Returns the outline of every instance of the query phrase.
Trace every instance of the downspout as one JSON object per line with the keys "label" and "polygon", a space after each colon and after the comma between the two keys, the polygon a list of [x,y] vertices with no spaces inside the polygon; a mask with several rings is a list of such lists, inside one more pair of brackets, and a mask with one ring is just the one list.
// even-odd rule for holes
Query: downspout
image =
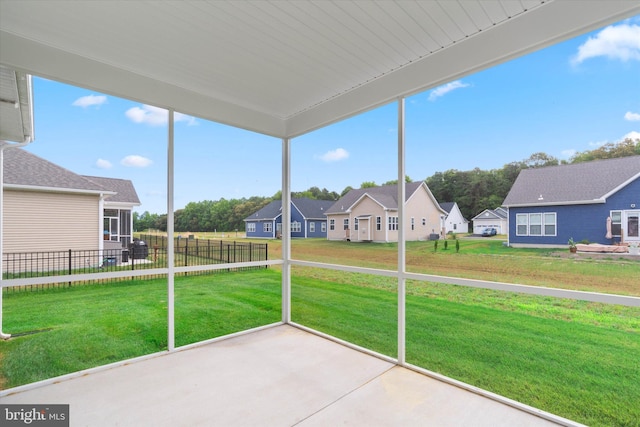
{"label": "downspout", "polygon": [[0,338],[4,340],[10,339],[11,335],[3,332],[2,319],[3,321],[3,310],[2,312],[3,303],[2,298],[3,298],[2,275],[4,271],[3,258],[3,228],[4,190],[4,149],[23,147],[31,143],[33,140],[31,136],[26,136],[24,141],[19,143],[10,143],[6,141],[0,141]]}

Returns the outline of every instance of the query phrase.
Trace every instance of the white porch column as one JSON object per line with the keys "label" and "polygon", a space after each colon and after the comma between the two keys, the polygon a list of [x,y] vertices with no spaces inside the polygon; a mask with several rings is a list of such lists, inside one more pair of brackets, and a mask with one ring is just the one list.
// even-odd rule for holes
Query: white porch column
{"label": "white porch column", "polygon": [[291,239],[290,235],[291,221],[291,187],[290,176],[291,172],[290,163],[291,159],[290,142],[290,138],[284,138],[282,141],[282,226],[281,234],[282,244],[282,257],[283,261],[282,272],[282,321],[288,324],[291,320],[291,268],[290,264],[291,256]]}
{"label": "white porch column", "polygon": [[405,278],[406,268],[405,228],[406,224],[404,212],[405,212],[405,198],[406,194],[405,175],[405,142],[404,138],[405,102],[404,98],[399,98],[398,103],[398,204],[398,310],[398,363],[403,366],[406,362],[406,351],[405,347],[406,343],[406,282]]}
{"label": "white porch column", "polygon": [[[4,150],[6,149],[25,146],[32,142],[32,137],[27,137],[24,142],[16,143],[11,143],[4,141],[0,141],[0,339],[9,339],[11,335],[3,332],[3,299],[2,276],[4,271],[3,254],[4,254],[3,241],[4,236],[3,233],[4,199],[4,183],[3,176],[4,170]],[[29,87],[31,83],[30,75],[29,77]],[[28,90],[31,94],[31,89]]]}
{"label": "white porch column", "polygon": [[167,338],[168,350],[172,352],[175,348],[175,332],[174,299],[174,269],[175,265],[174,242],[173,235],[174,237],[174,110],[169,110],[168,124],[167,177],[167,266],[168,270],[167,279],[167,317],[168,323]]}

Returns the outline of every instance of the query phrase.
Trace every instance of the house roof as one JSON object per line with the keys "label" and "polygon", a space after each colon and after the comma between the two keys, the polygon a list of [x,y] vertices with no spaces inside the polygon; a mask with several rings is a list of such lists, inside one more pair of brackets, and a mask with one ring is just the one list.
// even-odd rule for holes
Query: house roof
{"label": "house roof", "polygon": [[129,1],[24,1],[0,0],[0,63],[15,70],[44,77],[265,134],[288,139],[407,96],[411,95],[640,13],[640,2],[621,0],[589,1],[508,0],[455,2],[447,0],[413,1],[213,1],[191,0],[169,2]]}
{"label": "house roof", "polygon": [[79,192],[100,193],[109,193],[111,191],[97,183],[46,160],[21,148],[13,147],[4,150],[4,166],[3,170],[4,182],[5,187],[35,187],[43,189],[50,189],[71,190]]}
{"label": "house roof", "polygon": [[326,219],[326,211],[336,202],[331,200],[317,200],[305,198],[295,198],[291,201],[298,209],[301,213],[305,219]]}
{"label": "house roof", "polygon": [[[365,196],[368,196],[377,202],[385,209],[398,209],[398,201],[397,197],[398,189],[397,185],[382,186],[356,189],[352,189],[329,208],[326,213],[331,214],[344,213],[350,211],[355,204]],[[412,182],[405,184],[405,202],[411,197],[424,182]]]}
{"label": "house roof", "polygon": [[521,206],[604,203],[606,198],[640,177],[640,155],[621,158],[594,161],[565,165],[526,169],[521,171],[504,201],[503,206],[510,207]]}
{"label": "house roof", "polygon": [[454,202],[442,202],[444,203],[439,203],[439,204],[441,208],[442,209],[448,213],[450,213],[456,203]]}
{"label": "house roof", "polygon": [[48,191],[76,192],[105,195],[105,200],[109,202],[120,202],[139,206],[140,202],[132,182],[129,180],[79,175],[18,147],[12,147],[4,150],[4,163],[3,168],[4,186],[8,188],[38,189]]}
{"label": "house roof", "polygon": [[140,201],[134,186],[131,180],[112,178],[89,176],[84,176],[85,178],[98,184],[103,187],[115,192],[117,193],[106,197],[106,202],[116,202],[136,205],[140,205]]}
{"label": "house roof", "polygon": [[[305,219],[325,219],[325,212],[333,205],[334,201],[319,200],[304,198],[292,198],[291,201],[293,205],[297,208]],[[282,200],[275,200],[256,212],[243,220],[245,221],[268,220],[272,220],[281,215]]]}
{"label": "house roof", "polygon": [[494,210],[486,209],[479,214],[472,218],[472,222],[479,219],[499,219],[497,220],[507,219],[508,214],[503,208],[498,208]]}

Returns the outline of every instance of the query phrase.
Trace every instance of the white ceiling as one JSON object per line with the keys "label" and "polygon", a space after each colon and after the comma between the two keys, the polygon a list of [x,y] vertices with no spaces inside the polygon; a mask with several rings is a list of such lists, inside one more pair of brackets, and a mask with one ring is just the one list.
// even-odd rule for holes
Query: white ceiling
{"label": "white ceiling", "polygon": [[0,0],[0,63],[18,70],[87,88],[278,137],[292,137],[389,102],[400,96],[416,93],[529,52],[640,13],[640,2],[624,0],[590,1],[495,0],[363,1],[116,1]]}

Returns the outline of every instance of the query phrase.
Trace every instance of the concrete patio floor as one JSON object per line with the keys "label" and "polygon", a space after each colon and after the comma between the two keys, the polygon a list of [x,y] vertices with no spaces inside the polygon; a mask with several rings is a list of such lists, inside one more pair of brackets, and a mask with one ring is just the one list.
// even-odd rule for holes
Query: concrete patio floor
{"label": "concrete patio floor", "polygon": [[31,389],[8,394],[0,398],[0,403],[49,404],[70,404],[70,426],[337,426],[554,426],[552,422],[328,340],[289,325],[281,325],[177,352],[146,359]]}

